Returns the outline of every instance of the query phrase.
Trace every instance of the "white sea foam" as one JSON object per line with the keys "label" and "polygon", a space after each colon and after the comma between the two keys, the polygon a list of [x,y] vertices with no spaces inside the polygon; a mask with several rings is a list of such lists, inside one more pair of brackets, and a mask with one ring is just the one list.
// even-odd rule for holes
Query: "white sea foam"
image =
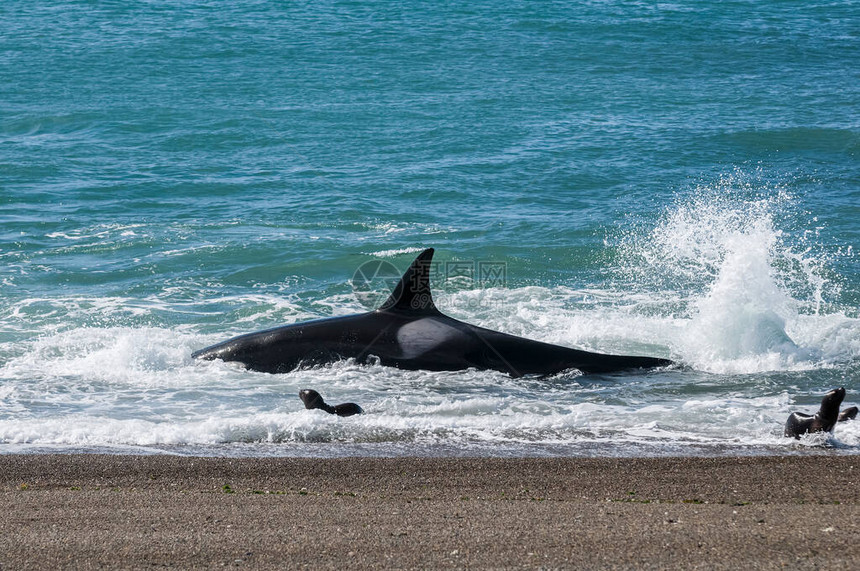
{"label": "white sea foam", "polygon": [[380,257],[392,257],[405,254],[417,253],[423,251],[425,248],[415,247],[410,247],[406,248],[394,249],[381,250],[369,253],[369,255]]}
{"label": "white sea foam", "polygon": [[[782,423],[792,410],[814,411],[822,393],[838,383],[849,389],[846,407],[859,401],[854,373],[860,360],[860,322],[853,311],[833,302],[839,289],[824,278],[826,262],[803,235],[780,229],[780,211],[792,202],[781,190],[766,198],[723,196],[723,186],[674,205],[651,229],[621,241],[617,280],[601,285],[472,289],[437,292],[437,304],[448,314],[479,325],[543,341],[603,352],[658,355],[678,360],[683,368],[635,375],[512,379],[497,372],[470,371],[433,373],[345,363],[282,375],[258,374],[221,362],[193,362],[192,350],[267,324],[294,322],[323,314],[341,315],[359,310],[355,299],[342,291],[308,302],[297,298],[256,291],[248,295],[193,297],[195,284],[176,284],[146,298],[33,298],[16,300],[0,314],[0,332],[8,336],[0,345],[0,443],[6,446],[133,447],[178,447],[262,443],[286,453],[301,445],[336,443],[405,451],[426,445],[533,453],[536,449],[568,453],[624,448],[678,454],[686,450],[774,450],[790,453],[827,446],[849,451],[860,450],[860,420],[839,424],[833,436],[810,436],[797,441],[782,438]],[[358,401],[367,414],[346,419],[303,409],[296,392],[307,387],[319,389],[329,402]],[[151,325],[164,315],[178,324],[169,326]],[[405,249],[374,252],[380,256],[418,251]],[[72,329],[66,323],[88,323]]]}
{"label": "white sea foam", "polygon": [[122,224],[111,223],[107,224],[99,224],[87,227],[80,228],[69,232],[51,232],[45,235],[46,238],[65,240],[74,242],[86,240],[101,240],[118,237],[123,238],[135,237],[139,234],[134,230],[144,228],[145,224]]}
{"label": "white sea foam", "polygon": [[779,227],[779,222],[793,213],[794,201],[781,187],[751,193],[748,177],[738,172],[722,178],[717,184],[698,188],[693,196],[674,205],[650,232],[628,236],[621,243],[626,272],[645,284],[660,284],[654,302],[673,289],[678,294],[668,296],[669,303],[680,307],[673,331],[664,340],[676,357],[696,369],[720,373],[749,373],[777,370],[794,370],[817,367],[823,359],[849,361],[860,356],[847,336],[836,341],[812,334],[826,326],[829,331],[844,329],[857,332],[860,322],[843,314],[824,314],[824,300],[838,297],[839,283],[825,278],[831,254],[815,253],[817,230],[790,233]]}
{"label": "white sea foam", "polygon": [[[578,446],[603,443],[651,444],[684,442],[715,446],[780,446],[779,430],[790,405],[787,393],[761,397],[713,395],[707,398],[677,398],[655,397],[653,383],[674,382],[670,376],[637,377],[590,385],[573,378],[561,380],[512,379],[494,372],[431,373],[343,363],[281,376],[252,373],[220,363],[192,363],[189,350],[206,341],[198,336],[161,329],[94,329],[71,332],[40,340],[26,354],[8,361],[0,370],[4,381],[0,412],[0,442],[8,444],[49,444],[82,447],[108,445],[214,445],[228,443],[449,443]],[[303,408],[295,394],[306,385],[321,388],[330,402],[360,401],[367,414],[347,420]],[[627,383],[627,395],[617,396],[618,383]]]}
{"label": "white sea foam", "polygon": [[[379,366],[359,366],[347,363],[284,375],[253,374],[221,363],[193,363],[189,352],[222,337],[170,329],[121,327],[80,329],[43,336],[0,368],[4,380],[0,403],[0,441],[9,444],[47,444],[77,446],[122,445],[208,445],[255,442],[287,443],[449,443],[576,446],[614,442],[635,445],[684,442],[704,446],[785,446],[780,437],[781,424],[793,405],[786,391],[758,398],[754,385],[733,396],[716,387],[703,398],[659,396],[665,391],[684,395],[685,387],[661,389],[660,384],[674,385],[685,373],[660,373],[594,384],[573,377],[556,381],[518,380],[493,372],[436,373],[399,371]],[[559,343],[627,352],[646,346],[671,351],[680,343],[692,318],[645,317],[634,310],[597,304],[584,311],[565,306],[564,299],[585,293],[532,287],[524,291],[504,290],[489,292],[508,307],[507,316],[487,310],[479,321],[499,329]],[[807,336],[796,336],[834,359],[856,358],[857,320],[832,315],[823,317],[805,316]],[[349,420],[303,410],[295,394],[306,386],[321,388],[329,401],[352,400],[362,403],[368,414]],[[760,352],[703,362],[708,367],[752,371],[767,369],[791,371],[793,366],[767,345]],[[840,442],[850,447],[856,434],[841,430]],[[451,296],[473,296],[475,292],[460,292]]]}

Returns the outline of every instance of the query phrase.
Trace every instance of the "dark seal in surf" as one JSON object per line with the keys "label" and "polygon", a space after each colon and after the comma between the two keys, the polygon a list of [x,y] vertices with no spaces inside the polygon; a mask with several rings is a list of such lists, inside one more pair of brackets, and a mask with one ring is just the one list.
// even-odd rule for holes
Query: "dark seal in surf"
{"label": "dark seal in surf", "polygon": [[319,409],[331,414],[335,414],[342,417],[346,417],[363,413],[363,409],[356,403],[344,403],[332,406],[326,403],[317,391],[310,389],[305,389],[299,392],[299,397],[303,402],[306,409]]}
{"label": "dark seal in surf", "polygon": [[798,439],[805,433],[832,432],[837,422],[845,421],[855,418],[857,414],[857,407],[848,408],[840,414],[840,407],[846,393],[844,387],[830,390],[822,399],[820,409],[813,415],[793,411],[786,422],[784,430],[784,436]]}

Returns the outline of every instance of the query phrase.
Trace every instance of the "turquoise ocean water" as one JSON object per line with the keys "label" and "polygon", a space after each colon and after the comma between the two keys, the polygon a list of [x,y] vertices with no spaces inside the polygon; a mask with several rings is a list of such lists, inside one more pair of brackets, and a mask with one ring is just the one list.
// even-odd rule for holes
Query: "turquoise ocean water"
{"label": "turquoise ocean water", "polygon": [[[860,404],[860,32],[860,3],[854,1],[604,2],[343,2],[85,1],[31,2],[8,0],[0,7],[0,453],[36,450],[298,455],[391,454],[580,455],[860,452],[860,421],[840,424],[831,438],[781,439],[782,424],[791,410],[814,411],[824,391],[845,385],[848,404]],[[494,372],[413,373],[348,363],[278,376],[248,372],[220,363],[193,363],[190,352],[232,335],[311,318],[363,311],[350,280],[361,263],[382,259],[402,269],[426,246],[438,249],[437,300],[445,312],[471,323],[550,342],[599,351],[649,354],[676,359],[683,368],[636,375],[512,379]],[[332,402],[357,401],[368,414],[346,420],[303,409],[296,392],[311,386]]]}

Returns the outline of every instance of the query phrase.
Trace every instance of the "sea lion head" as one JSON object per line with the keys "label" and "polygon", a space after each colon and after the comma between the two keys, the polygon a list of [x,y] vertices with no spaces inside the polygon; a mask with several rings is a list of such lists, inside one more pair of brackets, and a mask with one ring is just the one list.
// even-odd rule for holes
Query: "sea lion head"
{"label": "sea lion head", "polygon": [[843,386],[832,390],[827,393],[822,400],[820,409],[816,415],[821,425],[821,430],[830,431],[838,420],[840,406],[845,397],[846,392]]}
{"label": "sea lion head", "polygon": [[320,394],[316,391],[311,389],[304,389],[299,392],[299,396],[307,409],[318,409],[320,408],[325,409],[327,406]]}
{"label": "sea lion head", "polygon": [[838,416],[839,409],[846,394],[844,387],[840,387],[830,391],[822,398],[821,407],[819,411],[820,414],[830,416]]}

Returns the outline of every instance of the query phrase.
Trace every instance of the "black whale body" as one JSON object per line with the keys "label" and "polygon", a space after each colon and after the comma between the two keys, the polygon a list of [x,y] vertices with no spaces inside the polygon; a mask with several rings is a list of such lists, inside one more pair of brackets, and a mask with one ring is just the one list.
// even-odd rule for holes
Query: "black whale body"
{"label": "black whale body", "polygon": [[405,273],[389,298],[379,309],[361,314],[308,321],[239,336],[195,352],[191,356],[198,359],[240,362],[251,370],[270,373],[284,373],[302,367],[326,364],[340,360],[353,359],[359,363],[378,362],[384,365],[409,370],[454,371],[472,368],[505,372],[515,377],[532,374],[549,375],[572,369],[587,373],[607,373],[633,369],[661,367],[673,364],[670,360],[648,357],[598,354],[531,340],[467,324],[442,314],[434,305],[429,285],[430,263],[434,252],[432,248],[421,253]]}

